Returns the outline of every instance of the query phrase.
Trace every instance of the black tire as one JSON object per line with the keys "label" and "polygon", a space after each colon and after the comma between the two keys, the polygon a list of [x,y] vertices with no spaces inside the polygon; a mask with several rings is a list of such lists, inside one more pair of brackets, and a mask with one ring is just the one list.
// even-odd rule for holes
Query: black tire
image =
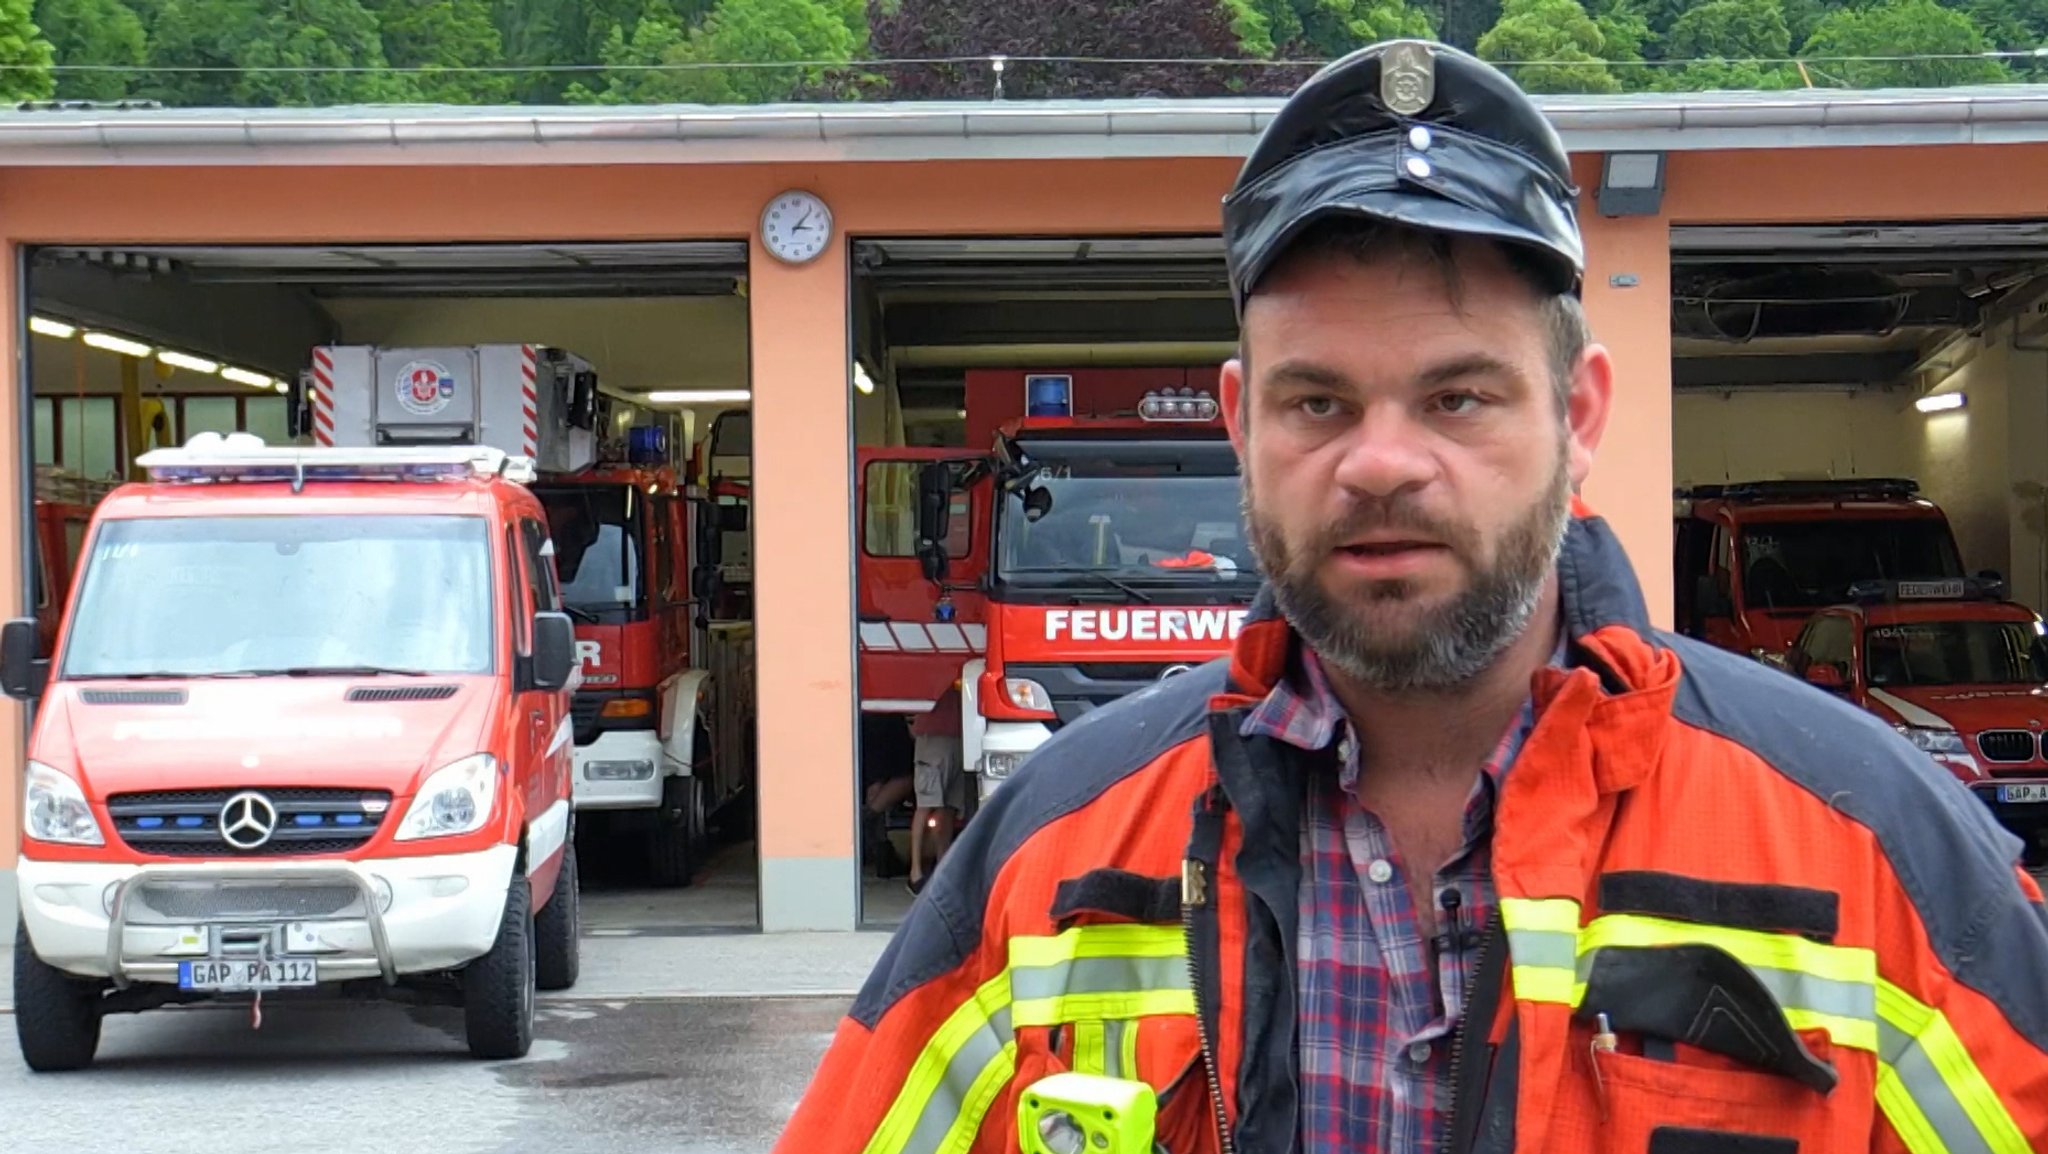
{"label": "black tire", "polygon": [[490,951],[467,966],[463,973],[466,1038],[471,1055],[484,1060],[505,1060],[525,1057],[533,1041],[536,966],[535,936],[530,883],[524,875],[514,875],[509,886],[498,938]]}
{"label": "black tire", "polygon": [[18,922],[14,950],[14,1015],[20,1049],[26,1065],[35,1072],[58,1072],[84,1069],[93,1063],[101,1035],[100,989],[98,983],[72,976],[47,964],[34,954],[24,923]]}
{"label": "black tire", "polygon": [[663,888],[682,888],[692,885],[699,864],[702,836],[701,779],[693,776],[666,779],[662,807],[655,814],[654,827],[648,836],[651,884]]}
{"label": "black tire", "polygon": [[564,845],[562,862],[550,899],[535,917],[536,989],[551,991],[568,989],[576,983],[580,970],[580,888],[575,841],[572,836]]}

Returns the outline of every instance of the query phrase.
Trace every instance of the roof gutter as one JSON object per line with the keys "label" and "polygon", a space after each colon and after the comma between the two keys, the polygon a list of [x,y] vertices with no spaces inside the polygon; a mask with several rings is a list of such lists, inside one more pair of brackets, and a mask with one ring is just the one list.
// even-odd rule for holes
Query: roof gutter
{"label": "roof gutter", "polygon": [[[0,112],[0,165],[146,164],[765,163],[963,159],[1243,157],[1281,103],[1275,99],[1028,101],[585,108],[366,107],[325,109]],[[1570,149],[1579,152],[2048,142],[2048,85],[2009,85],[1966,89],[1538,97]]]}

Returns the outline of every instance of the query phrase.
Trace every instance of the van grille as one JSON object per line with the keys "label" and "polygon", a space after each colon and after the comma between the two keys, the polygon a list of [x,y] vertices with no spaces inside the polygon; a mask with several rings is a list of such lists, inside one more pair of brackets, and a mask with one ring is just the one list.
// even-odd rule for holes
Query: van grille
{"label": "van grille", "polygon": [[271,839],[253,850],[237,849],[223,838],[220,826],[222,808],[243,789],[138,792],[111,795],[107,808],[119,837],[137,852],[173,856],[296,856],[347,853],[370,841],[388,818],[392,796],[388,791],[324,788],[248,788],[264,797],[277,810],[278,822]]}

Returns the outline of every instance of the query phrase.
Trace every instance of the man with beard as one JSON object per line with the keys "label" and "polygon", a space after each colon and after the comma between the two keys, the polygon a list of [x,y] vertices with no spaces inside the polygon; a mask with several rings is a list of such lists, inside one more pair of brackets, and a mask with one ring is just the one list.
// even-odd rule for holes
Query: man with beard
{"label": "man with beard", "polygon": [[[1240,326],[1240,356],[1222,369],[1221,406],[1242,465],[1245,520],[1268,584],[1228,657],[1067,724],[990,797],[925,888],[839,1030],[778,1154],[957,1154],[1042,1148],[1064,1154],[1788,1154],[2048,1150],[2048,911],[2011,835],[1925,754],[1867,714],[1768,667],[1654,628],[1618,539],[1580,498],[1615,392],[1612,357],[1589,337],[1579,300],[1584,264],[1567,153],[1538,108],[1491,66],[1440,44],[1374,44],[1321,71],[1274,116],[1224,203],[1224,236]],[[1048,1074],[1101,1076],[1092,1108],[1019,1131]],[[1134,1107],[1153,1133],[1125,1147],[1108,1138]]]}

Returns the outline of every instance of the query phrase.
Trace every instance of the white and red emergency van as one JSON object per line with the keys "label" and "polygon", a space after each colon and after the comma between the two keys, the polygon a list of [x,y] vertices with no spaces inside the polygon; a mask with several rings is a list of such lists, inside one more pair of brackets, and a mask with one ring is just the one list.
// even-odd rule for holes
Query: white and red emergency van
{"label": "white and red emergency van", "polygon": [[26,1063],[37,1071],[82,1068],[95,1058],[103,1016],[201,999],[250,998],[259,1015],[265,993],[340,990],[461,1005],[473,1055],[513,1059],[531,1047],[536,988],[561,989],[577,981],[579,913],[573,844],[569,700],[575,637],[559,596],[544,509],[527,487],[532,462],[479,445],[273,448],[248,435],[202,434],[183,448],[153,450],[139,458],[148,479],[119,487],[96,507],[53,655],[39,657],[33,617],[0,629],[0,689],[35,706],[28,742],[15,952],[15,1026]]}
{"label": "white and red emergency van", "polygon": [[523,343],[426,348],[318,347],[304,379],[304,422],[318,444],[437,443],[467,438],[537,460],[532,488],[547,511],[565,610],[574,620],[581,681],[572,702],[576,808],[584,834],[600,844],[637,843],[648,882],[661,887],[688,886],[704,862],[713,821],[752,796],[752,623],[712,620],[704,611],[692,558],[694,540],[717,511],[678,476],[674,419],[601,391],[594,365],[571,351]]}
{"label": "white and red emergency van", "polygon": [[861,449],[858,486],[864,529],[858,586],[859,668],[863,711],[916,714],[930,710],[955,680],[961,682],[963,757],[984,798],[1054,731],[1091,710],[1228,652],[1260,583],[1243,529],[1237,463],[1216,399],[1217,369],[1104,369],[1053,373],[977,370],[966,375],[967,438],[976,448]]}

